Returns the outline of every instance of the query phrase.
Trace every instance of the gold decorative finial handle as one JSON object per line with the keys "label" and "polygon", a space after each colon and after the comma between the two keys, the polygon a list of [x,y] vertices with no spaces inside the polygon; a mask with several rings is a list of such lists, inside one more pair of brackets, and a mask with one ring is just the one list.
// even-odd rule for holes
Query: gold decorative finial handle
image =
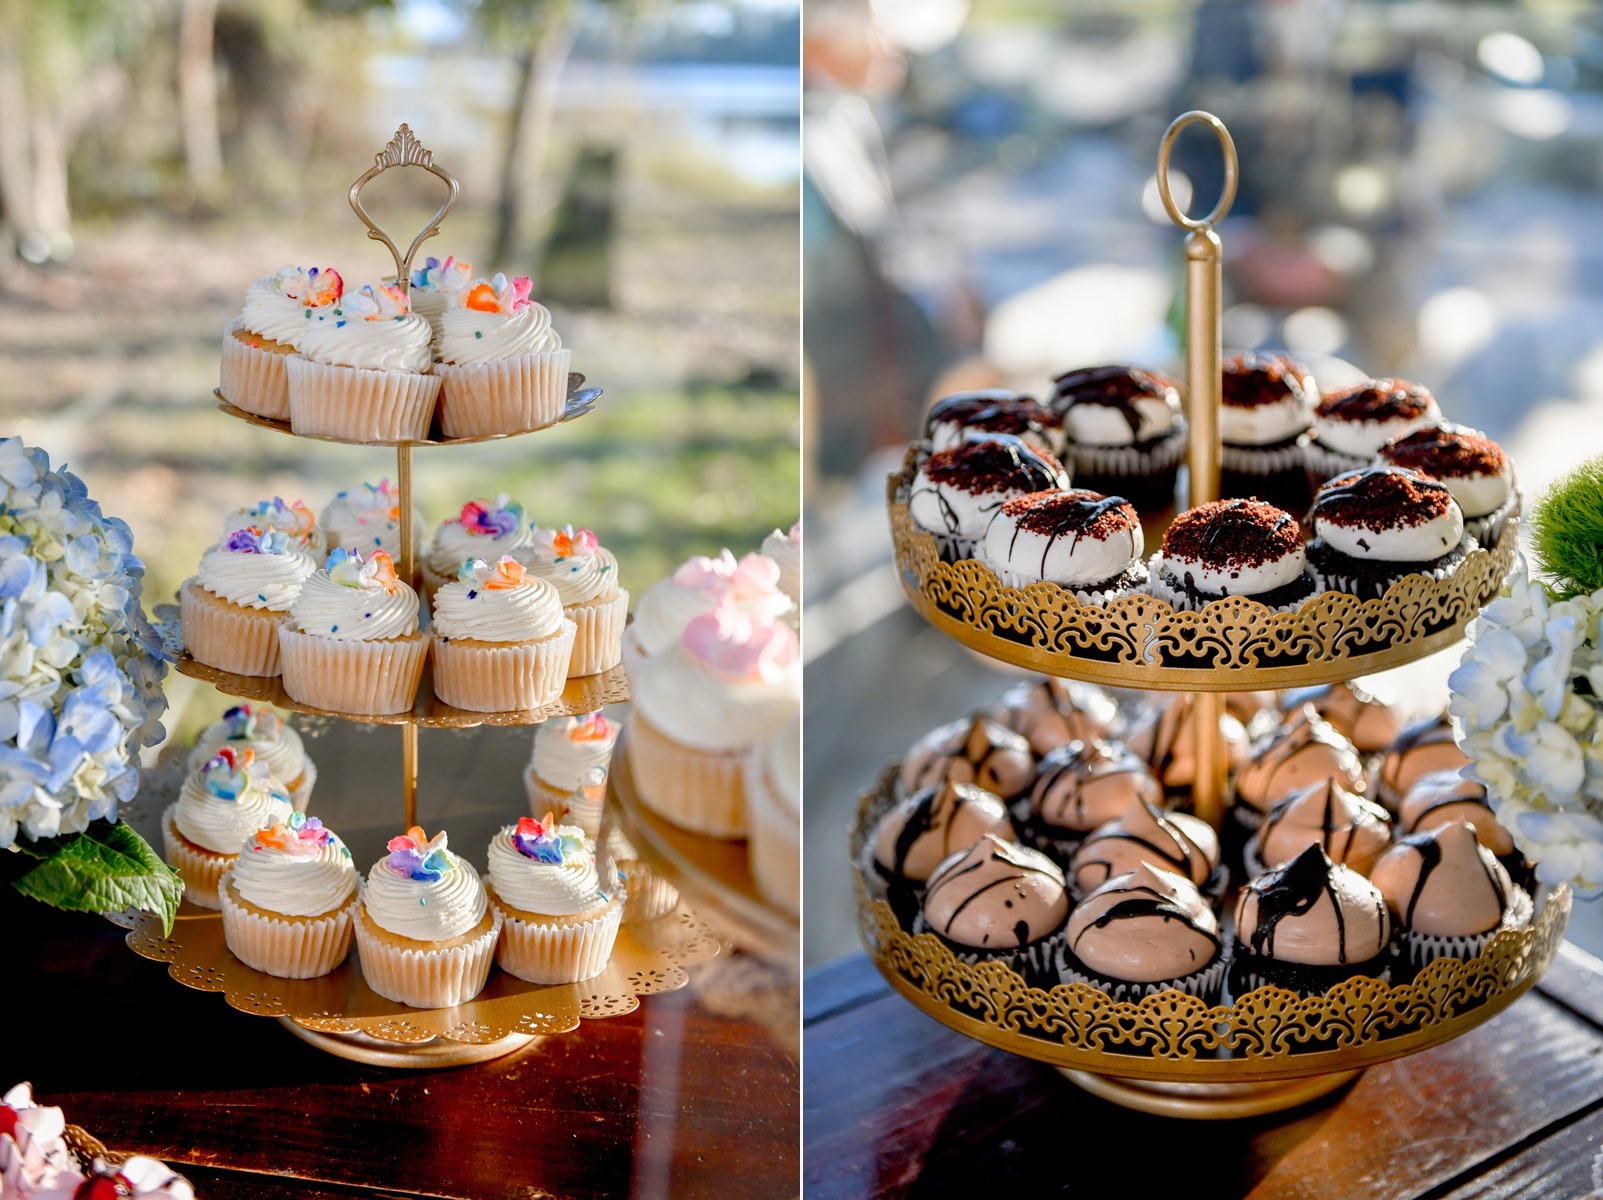
{"label": "gold decorative finial handle", "polygon": [[[1221,275],[1222,245],[1212,227],[1226,215],[1236,194],[1238,161],[1233,139],[1222,121],[1211,113],[1193,110],[1175,118],[1164,134],[1158,155],[1157,180],[1160,197],[1170,219],[1188,231],[1186,246],[1187,407],[1189,424],[1188,501],[1192,507],[1220,498],[1221,314]],[[1169,162],[1173,144],[1180,131],[1191,124],[1206,124],[1218,138],[1224,158],[1225,180],[1215,209],[1202,218],[1192,218],[1180,210],[1171,194]],[[1195,813],[1218,828],[1222,818],[1227,769],[1226,750],[1220,725],[1224,703],[1219,693],[1201,692],[1194,696],[1196,778],[1193,791]]]}
{"label": "gold decorative finial handle", "polygon": [[[434,163],[431,152],[420,143],[407,125],[403,123],[389,143],[376,155],[374,165],[352,184],[349,193],[349,202],[358,217],[368,229],[368,237],[381,242],[390,250],[395,262],[397,284],[405,294],[409,290],[410,268],[416,253],[425,240],[439,233],[441,222],[455,204],[460,192],[459,182],[451,173]],[[365,185],[389,168],[418,166],[442,180],[449,189],[447,198],[420,232],[415,236],[405,254],[401,253],[391,236],[372,219],[361,202],[360,194]]]}

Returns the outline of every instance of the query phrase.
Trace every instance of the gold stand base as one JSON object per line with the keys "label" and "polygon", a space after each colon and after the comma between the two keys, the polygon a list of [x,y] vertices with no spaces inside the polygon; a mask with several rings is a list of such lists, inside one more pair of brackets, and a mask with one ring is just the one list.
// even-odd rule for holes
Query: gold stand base
{"label": "gold stand base", "polygon": [[362,1033],[332,1034],[308,1029],[283,1016],[279,1022],[294,1035],[320,1050],[336,1056],[368,1065],[396,1069],[437,1069],[477,1063],[511,1054],[535,1042],[540,1035],[516,1034],[489,1043],[461,1043],[438,1039],[413,1045],[375,1040]]}
{"label": "gold stand base", "polygon": [[1103,1075],[1062,1067],[1058,1069],[1067,1079],[1094,1095],[1127,1108],[1151,1114],[1192,1119],[1235,1119],[1281,1112],[1323,1097],[1355,1080],[1362,1071],[1354,1070],[1294,1079],[1246,1083],[1188,1083],[1138,1080]]}

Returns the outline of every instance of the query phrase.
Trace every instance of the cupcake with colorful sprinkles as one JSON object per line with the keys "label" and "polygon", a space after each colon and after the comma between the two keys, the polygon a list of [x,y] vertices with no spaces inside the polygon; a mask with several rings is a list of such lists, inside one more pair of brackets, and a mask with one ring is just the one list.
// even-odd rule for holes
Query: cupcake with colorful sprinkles
{"label": "cupcake with colorful sprinkles", "polygon": [[576,638],[568,676],[577,677],[599,674],[619,664],[622,658],[622,639],[628,613],[629,592],[619,585],[617,561],[591,531],[567,526],[557,529],[536,530],[525,563],[530,574],[555,586],[566,616],[576,623]]}
{"label": "cupcake with colorful sprinkles", "polygon": [[549,812],[543,821],[525,817],[499,831],[488,847],[489,903],[504,927],[495,959],[504,970],[525,981],[544,984],[569,983],[591,978],[606,969],[624,909],[624,897],[616,885],[607,893],[597,872],[595,855],[586,848],[583,832],[578,826],[558,826]]}
{"label": "cupcake with colorful sprinkles", "polygon": [[[569,804],[591,770],[599,767],[605,779],[620,726],[600,712],[580,716],[551,719],[538,726],[534,735],[530,760],[525,769],[524,779],[532,811],[543,813]],[[587,837],[596,838],[596,825],[582,822]],[[599,809],[595,815],[599,823]]]}
{"label": "cupcake with colorful sprinkles", "polygon": [[434,256],[427,256],[422,267],[412,270],[408,294],[412,310],[429,321],[435,342],[440,337],[442,315],[456,300],[458,296],[472,286],[474,280],[472,264],[449,256],[442,260]]}
{"label": "cupcake with colorful sprinkles", "polygon": [[219,891],[225,940],[231,952],[247,965],[280,978],[312,978],[327,974],[343,963],[351,945],[359,883],[348,847],[316,818],[296,812],[257,831],[246,841],[234,866],[221,877]]}
{"label": "cupcake with colorful sprinkles", "polygon": [[344,282],[335,270],[286,266],[248,286],[243,311],[226,329],[222,347],[220,389],[225,400],[243,411],[278,420],[290,418],[286,362],[298,351],[299,340],[315,317],[341,300]]}
{"label": "cupcake with colorful sprinkles", "polygon": [[251,528],[237,531],[203,555],[197,571],[180,589],[181,626],[186,650],[198,662],[223,671],[252,676],[277,676],[280,672],[278,628],[288,621],[291,607],[306,579],[317,569],[307,556],[289,549],[286,534]]}
{"label": "cupcake with colorful sprinkles", "polygon": [[478,499],[466,502],[458,514],[442,522],[433,535],[422,568],[425,595],[431,598],[438,588],[456,579],[463,563],[474,558],[494,562],[507,554],[522,562],[528,558],[535,530],[526,518],[523,504],[501,493],[494,500]]}
{"label": "cupcake with colorful sprinkles", "polygon": [[290,793],[294,808],[305,811],[318,774],[297,731],[269,708],[262,705],[239,704],[226,709],[220,720],[207,726],[197,738],[187,763],[189,771],[199,771],[226,745],[238,750],[248,749]]}
{"label": "cupcake with colorful sprinkles", "polygon": [[395,1002],[419,1008],[443,1008],[465,1003],[481,992],[491,967],[502,925],[473,866],[450,851],[444,830],[430,838],[417,826],[388,842],[388,853],[371,868],[356,916],[355,936],[364,979],[375,992]]}
{"label": "cupcake with colorful sprinkles", "polygon": [[[398,562],[401,558],[401,513],[398,491],[386,477],[376,484],[366,483],[339,492],[320,514],[319,523],[326,536],[329,549],[342,548],[369,555],[376,550],[383,550]],[[422,539],[422,515],[415,508],[412,515],[412,534],[415,561]]]}
{"label": "cupcake with colorful sprinkles", "polygon": [[223,534],[224,539],[235,532],[252,528],[268,532],[279,532],[285,535],[289,549],[304,554],[315,563],[320,562],[326,552],[326,539],[309,508],[299,500],[287,503],[279,496],[236,508],[225,516]]}
{"label": "cupcake with colorful sprinkles", "polygon": [[477,712],[521,711],[538,708],[559,698],[566,682],[576,634],[575,622],[566,617],[554,586],[527,574],[521,562],[505,555],[492,567],[480,558],[463,563],[457,581],[440,587],[434,598],[433,627],[434,691],[444,703]]}
{"label": "cupcake with colorful sprinkles", "polygon": [[531,299],[532,281],[524,276],[510,279],[499,273],[489,282],[480,281],[458,294],[440,318],[436,374],[442,379],[441,408],[442,430],[447,437],[473,437],[522,432],[554,423],[561,418],[566,402],[571,351],[563,348],[547,308]]}
{"label": "cupcake with colorful sprinkles", "polygon": [[163,813],[164,858],[178,871],[185,884],[185,900],[213,910],[220,906],[218,887],[223,874],[234,865],[246,840],[259,828],[288,820],[293,811],[287,792],[248,748],[239,750],[224,745],[206,765],[186,778],[177,801]]}

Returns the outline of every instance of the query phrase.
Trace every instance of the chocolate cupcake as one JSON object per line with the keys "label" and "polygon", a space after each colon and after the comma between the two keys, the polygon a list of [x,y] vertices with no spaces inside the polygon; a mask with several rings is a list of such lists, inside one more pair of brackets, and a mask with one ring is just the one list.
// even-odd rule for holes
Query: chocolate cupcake
{"label": "chocolate cupcake", "polygon": [[1414,724],[1400,735],[1383,758],[1377,777],[1377,798],[1394,811],[1399,811],[1403,798],[1423,775],[1438,772],[1457,772],[1471,762],[1457,746],[1450,717],[1445,711],[1436,717]]}
{"label": "chocolate cupcake", "polygon": [[1516,850],[1512,835],[1497,819],[1487,800],[1486,788],[1478,782],[1462,778],[1456,769],[1429,772],[1420,775],[1403,795],[1398,814],[1398,827],[1406,834],[1428,831],[1456,821],[1466,821],[1475,828],[1478,840],[1497,857],[1506,862],[1515,856]]}
{"label": "chocolate cupcake", "polygon": [[1499,931],[1528,924],[1534,908],[1530,896],[1511,882],[1507,871],[1490,850],[1478,843],[1476,828],[1458,820],[1438,828],[1407,835],[1388,851],[1375,866],[1370,879],[1383,895],[1402,932],[1401,942],[1410,965],[1418,967],[1438,957],[1475,958]]}
{"label": "chocolate cupcake", "polygon": [[1117,706],[1107,694],[1093,685],[1053,678],[1042,678],[1035,682],[1023,682],[1010,687],[1002,696],[992,715],[1000,724],[1024,736],[1037,756],[1043,756],[1052,750],[1071,741],[1093,741],[1110,737],[1118,716]]}
{"label": "chocolate cupcake", "polygon": [[900,778],[903,794],[912,794],[945,781],[974,784],[1008,801],[1029,789],[1035,775],[1035,761],[1026,739],[980,713],[939,726],[914,744],[904,758]]}
{"label": "chocolate cupcake", "polygon": [[1237,994],[1271,983],[1305,995],[1316,994],[1356,974],[1387,978],[1386,952],[1392,935],[1388,907],[1379,889],[1351,868],[1332,862],[1319,845],[1312,845],[1295,858],[1244,884],[1236,905],[1235,920],[1240,951],[1232,976]]}
{"label": "chocolate cupcake", "polygon": [[1446,485],[1401,467],[1371,467],[1334,477],[1317,490],[1308,515],[1314,537],[1307,550],[1308,565],[1322,589],[1347,593],[1365,599],[1380,599],[1390,586],[1409,574],[1422,574],[1438,580],[1448,578],[1476,543],[1464,531],[1463,517]]}
{"label": "chocolate cupcake", "polygon": [[905,927],[910,924],[918,910],[918,894],[937,866],[946,858],[990,833],[1011,842],[1016,836],[1004,802],[992,793],[968,784],[944,782],[907,797],[883,816],[867,843],[862,875],[872,894],[887,899]]}
{"label": "chocolate cupcake", "polygon": [[1132,800],[1120,816],[1102,825],[1087,836],[1073,856],[1066,874],[1075,893],[1084,895],[1142,864],[1181,875],[1214,898],[1222,893],[1224,880],[1218,869],[1220,865],[1220,847],[1217,835],[1208,823],[1190,814],[1164,812],[1156,803],[1140,798]]}
{"label": "chocolate cupcake", "polygon": [[933,534],[945,560],[971,558],[991,519],[1008,500],[1030,493],[1068,486],[1068,477],[1054,455],[1033,449],[1013,435],[988,435],[930,455],[919,468],[908,497],[909,514],[919,527]]}
{"label": "chocolate cupcake", "polygon": [[1144,801],[1161,805],[1163,791],[1144,759],[1116,741],[1073,742],[1059,747],[1042,758],[1027,803],[1021,800],[1015,807],[1024,842],[1067,862],[1086,834],[1123,814],[1133,802]]}
{"label": "chocolate cupcake", "polygon": [[1308,704],[1340,734],[1350,740],[1361,755],[1368,756],[1382,752],[1389,748],[1401,731],[1401,720],[1391,704],[1350,682],[1343,682],[1311,690],[1300,691],[1289,696],[1287,712],[1295,711]]}
{"label": "chocolate cupcake", "polygon": [[1433,395],[1423,386],[1396,379],[1372,379],[1324,396],[1315,409],[1313,428],[1302,439],[1303,459],[1310,488],[1317,489],[1326,479],[1369,465],[1384,444],[1392,439],[1403,437],[1419,428],[1440,422],[1441,414]]}
{"label": "chocolate cupcake", "polygon": [[1237,774],[1233,819],[1244,828],[1254,832],[1278,801],[1312,785],[1333,780],[1350,793],[1368,792],[1362,765],[1354,746],[1309,706],[1289,716],[1283,725],[1252,742],[1246,763]]}
{"label": "chocolate cupcake", "polygon": [[1273,806],[1245,848],[1245,866],[1248,877],[1259,875],[1298,856],[1310,846],[1319,845],[1332,860],[1367,876],[1391,842],[1391,818],[1383,807],[1342,787],[1336,780],[1327,779],[1292,792]]}
{"label": "chocolate cupcake", "polygon": [[1209,902],[1187,878],[1143,863],[1132,870],[1112,878],[1093,891],[1070,913],[1059,972],[1063,982],[1095,985],[1117,1001],[1130,1002],[1171,989],[1214,1003],[1219,997],[1225,969],[1222,934]]}
{"label": "chocolate cupcake", "polygon": [[1002,434],[1017,436],[1033,449],[1059,455],[1063,440],[1061,418],[1053,411],[1027,396],[1005,389],[987,389],[954,394],[937,401],[926,414],[924,432],[932,453],[950,449],[979,435]]}
{"label": "chocolate cupcake", "polygon": [[1156,373],[1129,366],[1115,365],[1070,371],[1058,377],[1051,406],[1063,420],[1066,456],[1078,485],[1099,492],[1124,496],[1142,512],[1162,510],[1173,503],[1176,474],[1187,445],[1186,421],[1180,411],[1178,393],[1172,381]]}
{"label": "chocolate cupcake", "polygon": [[1003,962],[1037,985],[1056,982],[1055,963],[1070,905],[1062,872],[1046,855],[987,834],[972,846],[945,859],[930,877],[914,932],[935,932],[960,960],[972,964],[987,960]]}
{"label": "chocolate cupcake", "polygon": [[1008,500],[992,518],[976,556],[1009,587],[1022,587],[1041,582],[1055,583],[1070,591],[1081,603],[1100,604],[1144,588],[1147,582],[1142,528],[1135,509],[1121,497],[1080,490],[1048,490]]}
{"label": "chocolate cupcake", "polygon": [[1498,444],[1478,431],[1451,425],[1428,426],[1387,442],[1377,456],[1377,465],[1410,468],[1447,486],[1464,518],[1465,532],[1485,548],[1496,544],[1509,518],[1520,510],[1511,461]]}
{"label": "chocolate cupcake", "polygon": [[1299,510],[1307,503],[1309,492],[1300,443],[1301,435],[1311,427],[1319,392],[1307,368],[1281,355],[1251,352],[1227,358],[1221,365],[1221,493],[1226,497],[1256,498]]}
{"label": "chocolate cupcake", "polygon": [[1179,515],[1170,526],[1151,566],[1151,594],[1178,610],[1198,611],[1210,602],[1234,595],[1254,600],[1280,612],[1296,608],[1317,590],[1312,576],[1307,572],[1302,531],[1295,517],[1269,504],[1257,500],[1229,499],[1202,504]]}
{"label": "chocolate cupcake", "polygon": [[[1168,693],[1134,723],[1125,738],[1127,745],[1147,762],[1166,791],[1170,793],[1185,793],[1195,784],[1195,710],[1190,693]],[[1243,763],[1247,750],[1246,734],[1241,722],[1227,713],[1221,716],[1219,736],[1224,740],[1228,759],[1237,768]]]}

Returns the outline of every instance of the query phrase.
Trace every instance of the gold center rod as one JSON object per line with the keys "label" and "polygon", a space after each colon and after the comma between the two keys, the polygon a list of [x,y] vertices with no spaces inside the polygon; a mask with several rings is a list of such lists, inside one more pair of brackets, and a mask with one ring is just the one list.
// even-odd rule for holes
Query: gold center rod
{"label": "gold center rod", "polygon": [[[418,587],[413,538],[412,461],[413,447],[408,443],[396,447],[397,463],[397,485],[400,507],[400,577],[413,587]],[[402,726],[402,774],[405,829],[416,825],[416,803],[418,764],[418,731],[415,724],[409,723]]]}

